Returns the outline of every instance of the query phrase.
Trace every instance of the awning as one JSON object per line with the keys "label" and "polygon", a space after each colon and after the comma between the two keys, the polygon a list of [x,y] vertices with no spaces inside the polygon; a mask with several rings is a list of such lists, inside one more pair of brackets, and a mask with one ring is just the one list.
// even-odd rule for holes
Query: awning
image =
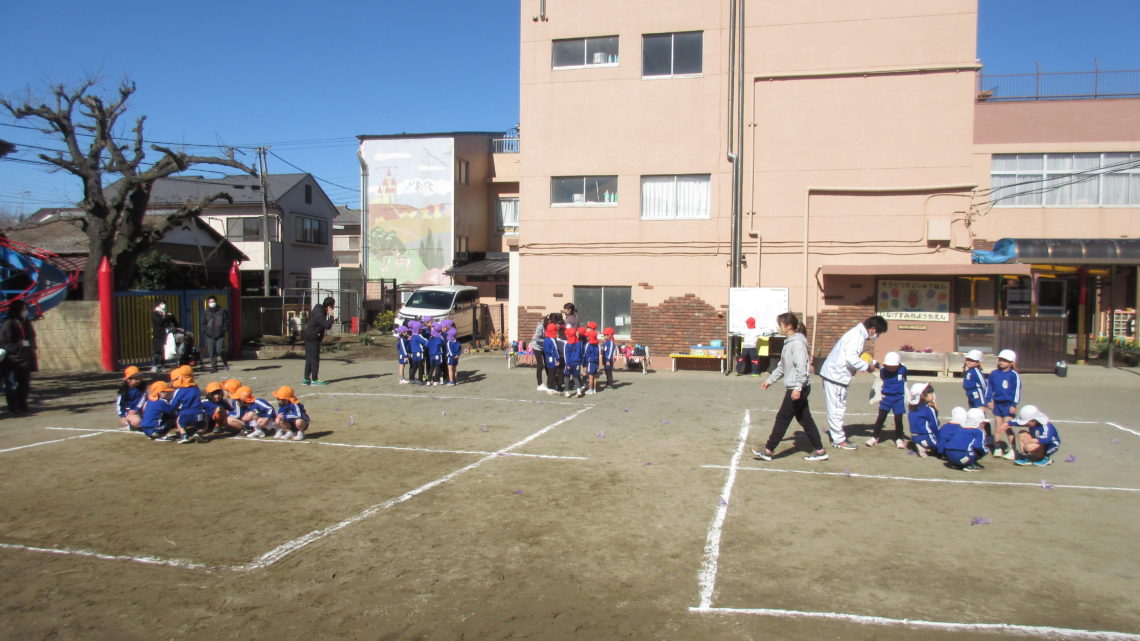
{"label": "awning", "polygon": [[1002,264],[1015,263],[1037,263],[1077,265],[1113,265],[1117,264],[1132,265],[1140,264],[1140,239],[1025,239],[1003,238],[995,243],[991,251],[973,251],[973,262]]}
{"label": "awning", "polygon": [[445,271],[445,274],[451,275],[474,276],[504,276],[509,275],[509,261],[505,258],[487,258],[455,266]]}
{"label": "awning", "polygon": [[1027,264],[928,264],[921,265],[894,264],[890,265],[823,265],[821,274],[825,276],[991,276],[998,275],[1031,276],[1031,266]]}

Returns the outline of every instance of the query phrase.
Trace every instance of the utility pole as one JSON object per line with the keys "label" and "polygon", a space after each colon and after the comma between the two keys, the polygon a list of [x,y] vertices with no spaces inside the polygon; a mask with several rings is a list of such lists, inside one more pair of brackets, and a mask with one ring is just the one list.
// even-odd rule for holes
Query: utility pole
{"label": "utility pole", "polygon": [[267,297],[271,295],[270,287],[271,254],[270,233],[270,223],[268,197],[267,152],[267,147],[257,147],[261,189],[263,217],[262,225],[263,229],[262,235],[263,241],[263,295]]}

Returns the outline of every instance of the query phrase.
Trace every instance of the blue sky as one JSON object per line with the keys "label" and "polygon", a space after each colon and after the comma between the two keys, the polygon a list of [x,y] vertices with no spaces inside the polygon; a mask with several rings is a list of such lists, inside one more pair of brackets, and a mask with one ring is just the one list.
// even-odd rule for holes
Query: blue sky
{"label": "blue sky", "polygon": [[[0,94],[13,99],[56,83],[73,84],[94,73],[110,91],[127,75],[138,85],[129,115],[148,115],[144,133],[149,140],[214,145],[271,146],[270,172],[287,173],[301,169],[317,176],[335,203],[359,205],[355,135],[448,131],[500,131],[518,123],[518,0],[333,0],[316,4],[294,0],[204,0],[191,4],[118,0],[109,3],[74,0],[1,3]],[[1101,69],[1140,69],[1140,47],[1134,33],[1140,21],[1140,0],[979,0],[979,52],[987,73],[1029,73],[1040,63],[1042,72],[1091,70],[1098,59]],[[74,178],[47,172],[45,167],[0,160],[0,212],[23,212],[73,202],[80,193]],[[32,131],[5,126],[22,123],[0,114],[0,139],[49,147],[56,143]],[[13,157],[34,160],[34,150],[24,150]],[[194,153],[209,153],[209,147],[190,147]]]}

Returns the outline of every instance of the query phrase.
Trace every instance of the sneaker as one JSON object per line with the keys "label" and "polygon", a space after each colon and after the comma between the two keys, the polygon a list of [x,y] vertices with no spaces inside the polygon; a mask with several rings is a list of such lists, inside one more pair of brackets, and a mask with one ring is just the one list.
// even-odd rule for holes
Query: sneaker
{"label": "sneaker", "polygon": [[185,444],[192,443],[196,441],[196,439],[190,435],[184,434],[178,438],[176,442],[179,444]]}
{"label": "sneaker", "polygon": [[291,432],[287,430],[277,429],[273,437],[275,439],[283,439],[291,437]]}
{"label": "sneaker", "polygon": [[586,390],[585,393],[587,395],[593,395],[597,392],[595,390],[589,389],[591,390]]}
{"label": "sneaker", "polygon": [[897,449],[904,449],[904,451],[907,447],[907,441],[904,439],[899,438],[895,441]]}
{"label": "sneaker", "polygon": [[262,438],[266,436],[265,432],[260,429],[253,429],[247,436],[247,438]]}
{"label": "sneaker", "polygon": [[450,386],[455,386],[458,384],[455,382],[448,382],[447,385]]}
{"label": "sneaker", "polygon": [[573,393],[569,391],[564,392],[564,396],[565,398],[569,398],[571,397]]}
{"label": "sneaker", "polygon": [[311,383],[310,379],[302,379],[301,384],[307,386],[311,384]]}
{"label": "sneaker", "polygon": [[304,440],[305,436],[303,432],[299,431],[296,434],[291,437],[293,440],[298,441]]}
{"label": "sneaker", "polygon": [[539,391],[548,391],[549,389],[546,385],[542,384],[541,384],[537,386],[536,390]]}
{"label": "sneaker", "polygon": [[854,450],[858,449],[858,445],[851,443],[848,439],[840,442],[833,442],[832,446],[839,449],[848,450]]}
{"label": "sneaker", "polygon": [[1020,466],[1027,466],[1035,463],[1027,458],[1021,457],[1023,458],[1018,458],[1014,460],[1014,464]]}
{"label": "sneaker", "polygon": [[1033,461],[1033,466],[1044,466],[1051,465],[1052,461],[1051,457],[1047,456],[1039,460]]}
{"label": "sneaker", "polygon": [[153,440],[163,442],[173,442],[177,437],[176,433],[172,432],[167,432],[167,433]]}
{"label": "sneaker", "polygon": [[865,443],[866,447],[873,447],[879,443],[879,439],[875,437],[872,437],[867,439]]}
{"label": "sneaker", "polygon": [[406,378],[403,378],[399,379],[399,384],[408,384],[409,382]]}
{"label": "sneaker", "polygon": [[759,460],[769,461],[773,460],[773,453],[765,448],[761,450],[751,449],[751,451],[755,458]]}
{"label": "sneaker", "polygon": [[223,434],[224,432],[223,428],[220,426],[216,426],[211,430],[211,434],[218,435]]}
{"label": "sneaker", "polygon": [[915,447],[917,453],[920,458],[927,458],[929,455],[927,448],[921,445],[916,444]]}
{"label": "sneaker", "polygon": [[1009,460],[1014,460],[1018,457],[1012,448],[1007,448],[1005,453],[1002,458]]}
{"label": "sneaker", "polygon": [[204,433],[197,432],[191,435],[191,440],[197,443],[205,443],[209,440]]}
{"label": "sneaker", "polygon": [[329,384],[330,383],[320,380],[316,379],[312,379],[310,382],[311,385],[320,386],[325,386]]}
{"label": "sneaker", "polygon": [[961,471],[972,472],[981,471],[982,468],[975,464],[971,464],[960,467]]}
{"label": "sneaker", "polygon": [[582,398],[585,394],[586,393],[582,390],[579,390],[576,395],[577,398]]}
{"label": "sneaker", "polygon": [[807,461],[815,461],[828,460],[829,457],[826,451],[822,449],[814,452],[802,458]]}

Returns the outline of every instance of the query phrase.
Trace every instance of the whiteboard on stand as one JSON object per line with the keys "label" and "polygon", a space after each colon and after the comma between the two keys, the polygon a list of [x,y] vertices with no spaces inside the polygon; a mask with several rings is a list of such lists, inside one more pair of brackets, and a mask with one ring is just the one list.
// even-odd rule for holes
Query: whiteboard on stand
{"label": "whiteboard on stand", "polygon": [[755,318],[757,328],[766,328],[777,331],[776,316],[789,311],[789,288],[779,288],[747,287],[749,288],[730,288],[729,305],[729,329],[732,334],[741,334],[746,328],[746,319],[750,317]]}

